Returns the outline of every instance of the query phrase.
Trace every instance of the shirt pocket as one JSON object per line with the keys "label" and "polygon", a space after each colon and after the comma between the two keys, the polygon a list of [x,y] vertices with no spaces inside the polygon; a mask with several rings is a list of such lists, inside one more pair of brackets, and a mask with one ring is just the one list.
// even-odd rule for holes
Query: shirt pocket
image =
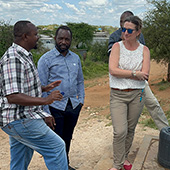
{"label": "shirt pocket", "polygon": [[74,62],[70,63],[69,64],[69,69],[70,73],[74,75],[74,76],[78,74],[78,68],[79,70],[78,63]]}
{"label": "shirt pocket", "polygon": [[66,65],[60,62],[55,62],[51,64],[49,70],[50,77],[54,77],[52,78],[57,77],[55,78],[59,77],[58,78],[66,72],[67,72],[67,68]]}

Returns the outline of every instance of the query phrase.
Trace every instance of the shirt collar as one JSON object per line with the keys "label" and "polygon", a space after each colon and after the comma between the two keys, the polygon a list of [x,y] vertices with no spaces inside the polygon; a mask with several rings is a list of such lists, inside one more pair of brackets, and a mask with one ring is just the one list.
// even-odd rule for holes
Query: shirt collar
{"label": "shirt collar", "polygon": [[27,51],[27,50],[22,47],[19,45],[15,43],[13,43],[12,46],[16,48],[17,51],[21,52],[25,55],[28,56],[32,56],[32,53]]}
{"label": "shirt collar", "polygon": [[[62,55],[63,56],[57,49],[55,46],[54,50],[57,56]],[[71,51],[69,49],[68,52],[66,56],[70,55],[71,53]]]}

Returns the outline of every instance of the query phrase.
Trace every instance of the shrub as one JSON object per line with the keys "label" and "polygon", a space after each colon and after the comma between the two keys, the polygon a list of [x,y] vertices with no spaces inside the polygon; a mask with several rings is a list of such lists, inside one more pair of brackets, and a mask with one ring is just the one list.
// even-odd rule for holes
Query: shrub
{"label": "shrub", "polygon": [[2,56],[8,48],[12,45],[13,39],[13,26],[9,25],[9,24],[8,22],[0,21],[0,57],[2,57]]}
{"label": "shrub", "polygon": [[85,80],[97,77],[100,77],[104,75],[108,74],[108,64],[103,62],[94,62],[89,60],[87,56],[87,60],[84,62],[82,62],[82,66],[84,78]]}
{"label": "shrub", "polygon": [[108,63],[108,59],[109,59],[107,52],[108,46],[108,41],[107,41],[103,43],[101,43],[97,42],[92,45],[88,53],[88,57],[91,61],[98,62],[96,61],[101,61],[105,63]]}

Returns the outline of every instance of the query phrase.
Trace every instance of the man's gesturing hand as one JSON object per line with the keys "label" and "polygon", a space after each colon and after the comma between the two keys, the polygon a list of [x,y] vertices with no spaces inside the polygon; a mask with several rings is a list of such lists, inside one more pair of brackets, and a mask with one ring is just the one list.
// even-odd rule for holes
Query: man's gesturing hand
{"label": "man's gesturing hand", "polygon": [[61,91],[56,90],[52,92],[51,91],[50,95],[45,98],[46,100],[45,105],[51,104],[52,103],[56,100],[60,101],[61,99],[62,101],[63,95],[59,92]]}

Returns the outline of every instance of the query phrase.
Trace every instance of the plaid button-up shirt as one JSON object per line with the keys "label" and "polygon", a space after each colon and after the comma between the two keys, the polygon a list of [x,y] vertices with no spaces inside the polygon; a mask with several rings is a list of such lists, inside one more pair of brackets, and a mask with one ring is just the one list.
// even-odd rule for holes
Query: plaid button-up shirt
{"label": "plaid button-up shirt", "polygon": [[14,43],[13,44],[6,52],[2,57],[0,60],[0,127],[2,127],[13,121],[20,119],[26,118],[31,119],[40,119],[49,116],[49,114],[42,111],[42,107],[40,106],[23,106],[16,104],[12,104],[8,103],[7,97],[5,96],[16,93],[21,93],[34,97],[41,97],[42,93],[41,88],[41,84],[39,79],[37,70],[33,62],[31,53],[30,53],[20,46]]}

